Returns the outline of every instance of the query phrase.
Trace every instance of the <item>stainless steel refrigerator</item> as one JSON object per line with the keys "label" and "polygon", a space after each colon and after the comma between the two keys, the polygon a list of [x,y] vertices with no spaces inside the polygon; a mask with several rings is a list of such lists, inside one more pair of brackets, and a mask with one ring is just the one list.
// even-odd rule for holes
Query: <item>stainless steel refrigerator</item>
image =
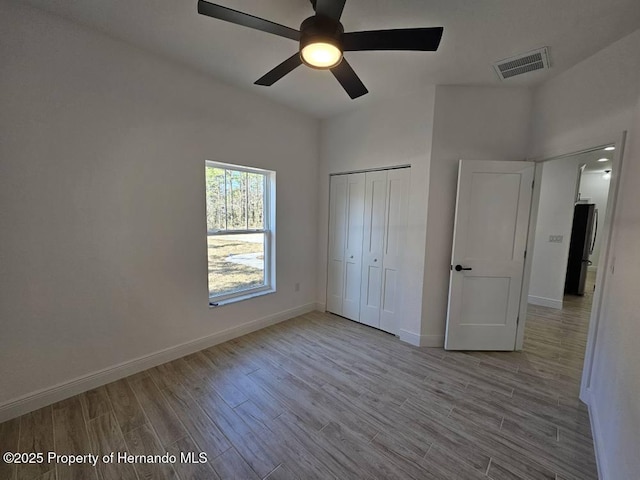
{"label": "stainless steel refrigerator", "polygon": [[571,237],[565,285],[565,294],[583,295],[585,291],[585,284],[587,275],[588,267],[590,263],[589,257],[593,250],[595,244],[597,233],[597,218],[598,212],[595,204],[583,204],[577,203],[575,207]]}

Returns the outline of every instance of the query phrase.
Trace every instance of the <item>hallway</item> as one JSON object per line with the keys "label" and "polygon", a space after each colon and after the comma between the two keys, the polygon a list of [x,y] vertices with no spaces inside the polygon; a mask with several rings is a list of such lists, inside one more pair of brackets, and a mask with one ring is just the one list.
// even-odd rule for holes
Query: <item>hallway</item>
{"label": "hallway", "polygon": [[529,304],[523,352],[524,361],[538,372],[542,377],[546,374],[552,375],[554,380],[559,380],[564,387],[559,397],[568,397],[577,398],[579,394],[581,378],[595,284],[595,272],[591,271],[587,274],[587,279],[584,296],[565,295],[563,309],[560,310]]}

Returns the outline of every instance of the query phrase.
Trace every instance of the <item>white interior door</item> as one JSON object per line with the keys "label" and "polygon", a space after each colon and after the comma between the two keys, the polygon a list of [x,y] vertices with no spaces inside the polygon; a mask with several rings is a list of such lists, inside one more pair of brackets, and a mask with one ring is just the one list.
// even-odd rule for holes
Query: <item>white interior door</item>
{"label": "white interior door", "polygon": [[380,319],[380,329],[395,334],[399,334],[399,318],[402,304],[401,285],[401,267],[406,235],[408,214],[409,182],[410,168],[388,170],[387,177],[386,221],[385,227],[381,302]]}
{"label": "white interior door", "polygon": [[461,161],[459,167],[458,188],[450,279],[449,300],[445,348],[451,350],[514,350],[524,267],[524,262],[535,165],[531,162]]}
{"label": "white interior door", "polygon": [[341,315],[343,310],[344,282],[344,273],[345,267],[344,262],[346,230],[347,212],[346,208],[347,204],[347,175],[331,177],[330,185],[329,226],[328,264],[327,287],[327,310],[334,313]]}
{"label": "white interior door", "polygon": [[344,291],[342,309],[342,315],[352,320],[360,321],[360,299],[362,264],[363,225],[364,217],[365,183],[365,173],[347,174],[346,189],[346,232],[344,250]]}
{"label": "white interior door", "polygon": [[365,205],[364,218],[364,230],[362,252],[362,275],[360,321],[365,324],[378,328],[380,324],[380,314],[382,290],[384,244],[387,204],[387,171],[378,171],[366,173]]}

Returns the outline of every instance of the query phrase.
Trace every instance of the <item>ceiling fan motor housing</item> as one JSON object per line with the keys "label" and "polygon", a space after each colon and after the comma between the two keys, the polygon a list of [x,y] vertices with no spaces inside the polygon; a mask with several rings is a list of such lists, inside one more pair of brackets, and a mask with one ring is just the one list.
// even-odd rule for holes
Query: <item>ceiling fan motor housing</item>
{"label": "ceiling fan motor housing", "polygon": [[[308,45],[316,43],[326,43],[336,46],[342,53],[343,47],[342,37],[344,33],[344,28],[340,22],[324,16],[316,15],[305,19],[300,26],[300,44],[299,48],[300,52]],[[303,62],[312,68],[323,69],[310,64],[303,59],[305,58],[301,55]]]}

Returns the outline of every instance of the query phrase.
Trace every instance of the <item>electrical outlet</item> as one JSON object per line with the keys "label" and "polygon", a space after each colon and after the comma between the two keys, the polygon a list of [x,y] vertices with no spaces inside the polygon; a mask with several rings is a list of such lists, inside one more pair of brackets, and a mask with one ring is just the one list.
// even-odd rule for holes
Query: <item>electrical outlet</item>
{"label": "electrical outlet", "polygon": [[548,241],[551,243],[562,243],[563,241],[563,235],[550,235]]}
{"label": "electrical outlet", "polygon": [[298,282],[296,282],[294,286],[294,290],[295,292],[299,292],[300,290],[300,283]]}

